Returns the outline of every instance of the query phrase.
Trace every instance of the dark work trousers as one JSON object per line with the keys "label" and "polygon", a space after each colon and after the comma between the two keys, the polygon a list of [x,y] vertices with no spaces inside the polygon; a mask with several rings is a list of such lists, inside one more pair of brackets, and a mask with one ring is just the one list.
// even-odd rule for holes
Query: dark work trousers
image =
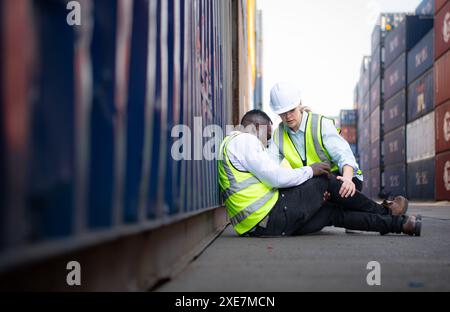
{"label": "dark work trousers", "polygon": [[[342,183],[333,176],[328,177],[316,177],[297,187],[279,190],[280,197],[268,216],[268,222],[263,226],[259,225],[248,235],[257,237],[264,236],[286,236],[303,235],[317,232],[328,226],[335,226],[353,230],[378,232],[382,234],[402,232],[402,226],[405,221],[405,216],[391,216],[389,210],[373,201],[358,191],[352,198],[341,198],[339,193]],[[332,195],[328,202],[324,202],[323,195],[327,191]]]}

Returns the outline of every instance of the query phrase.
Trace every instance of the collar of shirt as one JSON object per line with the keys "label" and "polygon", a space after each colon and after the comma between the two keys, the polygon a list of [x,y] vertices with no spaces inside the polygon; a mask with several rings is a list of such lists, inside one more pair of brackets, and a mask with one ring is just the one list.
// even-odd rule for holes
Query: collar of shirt
{"label": "collar of shirt", "polygon": [[290,128],[288,128],[288,131],[289,133],[294,135],[299,132],[305,133],[307,120],[308,118],[308,113],[304,112],[303,114],[301,123],[298,131],[296,132],[295,132]]}

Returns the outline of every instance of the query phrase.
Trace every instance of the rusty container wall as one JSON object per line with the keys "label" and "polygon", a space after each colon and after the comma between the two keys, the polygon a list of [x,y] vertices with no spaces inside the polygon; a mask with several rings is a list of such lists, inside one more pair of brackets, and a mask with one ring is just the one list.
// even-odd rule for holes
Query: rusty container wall
{"label": "rusty container wall", "polygon": [[446,5],[440,11],[435,18],[435,27],[434,31],[435,37],[435,60],[439,59],[443,54],[450,50],[450,1],[448,1]]}
{"label": "rusty container wall", "polygon": [[435,85],[435,105],[438,106],[442,104],[446,101],[450,99],[450,87],[449,89],[450,81],[450,50],[435,62],[435,77],[434,81]]}
{"label": "rusty container wall", "polygon": [[417,200],[434,200],[435,196],[435,158],[434,157],[416,162],[407,164],[407,189],[408,199]]}
{"label": "rusty container wall", "polygon": [[450,150],[450,100],[444,104],[436,108],[435,115],[436,120],[435,123],[436,147],[436,153],[440,153],[445,152]]}
{"label": "rusty container wall", "polygon": [[385,101],[383,115],[384,113],[384,129],[385,133],[396,129],[406,124],[406,94],[405,90],[402,90],[386,102]]}
{"label": "rusty container wall", "polygon": [[450,152],[447,152],[436,155],[436,172],[435,176],[436,194],[436,200],[443,200],[450,201]]}
{"label": "rusty container wall", "polygon": [[415,162],[434,157],[435,153],[435,113],[433,112],[407,125],[407,163]]}
{"label": "rusty container wall", "polygon": [[384,192],[388,195],[395,196],[399,195],[407,197],[406,190],[406,164],[401,163],[399,164],[385,167],[384,174],[385,183],[384,188]]}
{"label": "rusty container wall", "polygon": [[357,142],[357,131],[355,126],[342,126],[341,129],[341,135],[348,143],[352,144],[356,144]]}
{"label": "rusty container wall", "polygon": [[447,2],[450,2],[447,0],[435,0],[435,15],[442,9]]}

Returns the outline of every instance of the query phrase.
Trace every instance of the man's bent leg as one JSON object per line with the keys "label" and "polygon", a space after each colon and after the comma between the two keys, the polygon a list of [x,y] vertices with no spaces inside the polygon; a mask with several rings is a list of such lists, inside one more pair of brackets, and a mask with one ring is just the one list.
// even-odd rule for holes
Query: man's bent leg
{"label": "man's bent leg", "polygon": [[384,215],[391,215],[388,209],[370,199],[357,190],[353,197],[343,198],[340,196],[339,191],[343,182],[338,181],[334,176],[331,176],[329,180],[329,186],[328,191],[330,192],[331,196],[330,200],[333,202],[338,204],[344,208],[344,209],[375,214]]}
{"label": "man's bent leg", "polygon": [[305,225],[294,233],[294,235],[305,235],[321,231],[325,226],[334,226],[353,230],[369,232],[378,232],[381,234],[395,233],[399,234],[402,233],[402,227],[406,220],[406,216],[400,216],[382,215],[346,210],[336,205],[329,204],[325,204]]}

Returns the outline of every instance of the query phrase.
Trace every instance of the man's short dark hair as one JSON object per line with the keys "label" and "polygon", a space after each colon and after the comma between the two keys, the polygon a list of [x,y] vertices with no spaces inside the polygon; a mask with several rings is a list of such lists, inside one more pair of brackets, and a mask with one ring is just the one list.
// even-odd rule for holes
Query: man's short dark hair
{"label": "man's short dark hair", "polygon": [[260,110],[252,110],[248,112],[247,112],[242,119],[241,124],[242,126],[246,127],[252,124],[257,125],[255,124],[266,125],[271,125],[273,124],[271,118],[264,112]]}

